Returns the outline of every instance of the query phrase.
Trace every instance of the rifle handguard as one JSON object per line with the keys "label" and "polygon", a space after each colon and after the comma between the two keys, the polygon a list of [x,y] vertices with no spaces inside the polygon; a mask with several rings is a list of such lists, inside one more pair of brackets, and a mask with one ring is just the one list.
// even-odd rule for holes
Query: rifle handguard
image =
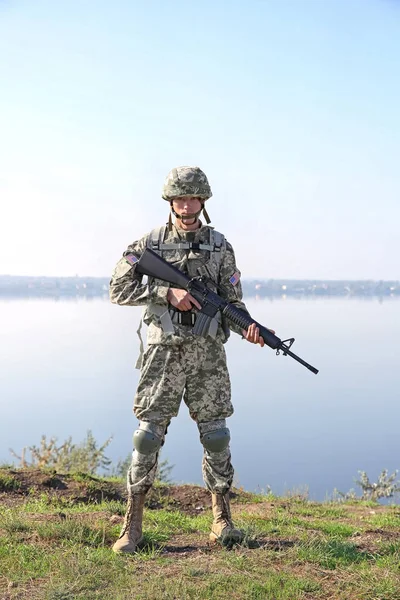
{"label": "rifle handguard", "polygon": [[252,317],[236,307],[229,304],[222,310],[223,315],[229,320],[243,329],[243,330],[247,330],[251,324],[255,323],[259,330],[259,334],[267,345],[273,349],[277,349],[282,340],[279,338],[265,327],[255,321]]}

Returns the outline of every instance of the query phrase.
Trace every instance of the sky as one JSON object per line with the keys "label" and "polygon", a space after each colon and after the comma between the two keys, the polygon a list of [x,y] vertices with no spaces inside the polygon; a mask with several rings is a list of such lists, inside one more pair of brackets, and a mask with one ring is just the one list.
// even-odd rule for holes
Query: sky
{"label": "sky", "polygon": [[0,274],[109,276],[126,246],[167,221],[169,206],[161,197],[162,184],[170,169],[179,165],[199,165],[207,174],[214,194],[206,204],[214,227],[223,232],[234,247],[239,268],[244,278],[400,279],[400,0],[240,0],[166,1],[90,0],[0,0]]}

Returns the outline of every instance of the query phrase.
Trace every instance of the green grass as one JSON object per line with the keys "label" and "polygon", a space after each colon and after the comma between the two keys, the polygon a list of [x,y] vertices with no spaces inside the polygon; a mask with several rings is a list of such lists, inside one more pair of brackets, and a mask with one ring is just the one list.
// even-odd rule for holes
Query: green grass
{"label": "green grass", "polygon": [[376,515],[372,515],[367,517],[366,521],[371,525],[377,528],[398,527],[400,526],[400,507],[397,507],[397,512],[392,508],[387,512]]}
{"label": "green grass", "polygon": [[[38,512],[42,514],[57,514],[61,511],[67,514],[105,512],[112,514],[125,515],[126,502],[116,500],[105,500],[101,501],[95,500],[89,503],[85,502],[78,502],[69,498],[58,497],[45,494],[41,494],[38,498],[31,497],[20,508],[21,512],[33,513]],[[1,514],[1,504],[0,506],[0,516]]]}
{"label": "green grass", "polygon": [[337,537],[344,538],[349,537],[353,535],[357,529],[344,523],[342,523],[335,521],[311,521],[308,523],[303,524],[307,529],[311,529],[316,531],[320,531],[332,537]]}
{"label": "green grass", "polygon": [[[233,504],[235,522],[246,531],[244,543],[230,550],[208,545],[208,535],[212,519],[211,511],[207,510],[195,516],[184,514],[168,504],[161,510],[145,510],[143,543],[135,555],[125,556],[115,555],[110,548],[120,532],[120,524],[109,520],[112,515],[123,515],[125,504],[119,501],[74,502],[58,495],[32,493],[14,506],[0,506],[0,596],[12,600],[133,600],[156,598],[186,600],[266,599],[278,600],[398,600],[400,587],[400,535],[399,506],[380,507],[372,515],[370,505],[334,503],[317,503],[297,498],[283,498],[245,495],[244,502],[239,499]],[[87,485],[96,480],[78,473],[75,480]]]}
{"label": "green grass", "polygon": [[346,517],[347,511],[344,507],[340,506],[335,506],[322,504],[310,503],[300,504],[301,505],[292,504],[290,507],[290,512],[299,516],[310,517],[317,518],[329,518],[333,519]]}
{"label": "green grass", "polygon": [[338,540],[326,540],[319,539],[311,540],[308,544],[304,544],[298,551],[298,557],[300,560],[317,564],[323,568],[330,569],[335,569],[373,559],[375,558],[372,554],[359,550],[355,544]]}
{"label": "green grass", "polygon": [[7,473],[1,472],[1,469],[0,471],[0,492],[11,492],[16,491],[21,488],[20,487],[20,483],[16,480],[16,478],[11,475]]}
{"label": "green grass", "polygon": [[211,514],[192,517],[183,514],[177,511],[156,510],[158,511],[146,511],[144,519],[144,526],[146,529],[146,525],[150,530],[162,530],[166,535],[170,536],[177,532],[182,533],[194,533],[199,531],[206,533],[210,528],[212,520]]}

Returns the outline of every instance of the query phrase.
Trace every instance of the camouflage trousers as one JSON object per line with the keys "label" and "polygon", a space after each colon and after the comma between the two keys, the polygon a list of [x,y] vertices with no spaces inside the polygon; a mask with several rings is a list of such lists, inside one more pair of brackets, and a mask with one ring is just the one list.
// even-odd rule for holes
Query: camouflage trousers
{"label": "camouflage trousers", "polygon": [[[148,422],[156,435],[164,441],[168,424],[173,417],[177,416],[182,399],[187,406],[191,417],[196,421],[200,435],[226,426],[225,419],[232,415],[231,388],[224,347],[222,343],[209,338],[193,337],[178,345],[149,345],[144,354],[140,378],[134,401],[134,413],[139,420]],[[231,488],[234,473],[231,461],[230,445],[222,452],[211,452],[205,448],[202,463],[203,478],[207,488],[212,492],[225,493]],[[131,465],[128,472],[128,492],[133,493],[145,493],[152,485],[156,476],[158,461],[158,452],[143,454],[134,449]]]}

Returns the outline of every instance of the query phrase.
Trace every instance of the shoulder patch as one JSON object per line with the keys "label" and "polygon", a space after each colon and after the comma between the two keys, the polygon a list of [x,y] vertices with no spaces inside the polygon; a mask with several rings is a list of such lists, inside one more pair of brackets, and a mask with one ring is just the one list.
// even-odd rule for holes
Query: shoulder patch
{"label": "shoulder patch", "polygon": [[132,268],[132,265],[128,262],[126,258],[122,258],[117,264],[114,270],[112,275],[113,279],[118,279],[122,277],[128,273]]}
{"label": "shoulder patch", "polygon": [[238,285],[237,284],[240,280],[240,274],[237,270],[229,279],[229,282],[234,286]]}
{"label": "shoulder patch", "polygon": [[126,261],[127,261],[132,265],[133,265],[138,262],[139,259],[133,254],[128,254],[124,257]]}

